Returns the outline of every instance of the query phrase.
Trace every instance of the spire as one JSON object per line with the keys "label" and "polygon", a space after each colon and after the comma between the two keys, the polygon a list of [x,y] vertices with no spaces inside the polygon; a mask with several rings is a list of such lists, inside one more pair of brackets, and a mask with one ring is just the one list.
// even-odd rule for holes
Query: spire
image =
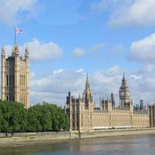
{"label": "spire", "polygon": [[89,78],[88,74],[87,74],[85,86],[85,89],[83,93],[83,100],[86,102],[84,103],[89,102],[93,102],[93,97],[92,92],[90,86]]}
{"label": "spire", "polygon": [[25,53],[25,58],[28,58],[29,57],[29,53],[28,44],[26,44]]}
{"label": "spire", "polygon": [[28,44],[26,44],[25,52],[29,53]]}
{"label": "spire", "polygon": [[128,87],[127,84],[125,77],[125,73],[123,73],[122,83],[120,88],[127,88]]}
{"label": "spire", "polygon": [[114,98],[113,93],[112,91],[111,93],[111,99],[113,99]]}
{"label": "spire", "polygon": [[87,72],[87,79],[89,82],[89,77]]}
{"label": "spire", "polygon": [[123,72],[123,76],[122,81],[125,81],[125,72]]}
{"label": "spire", "polygon": [[87,74],[86,83],[85,90],[90,90],[90,85],[88,73]]}

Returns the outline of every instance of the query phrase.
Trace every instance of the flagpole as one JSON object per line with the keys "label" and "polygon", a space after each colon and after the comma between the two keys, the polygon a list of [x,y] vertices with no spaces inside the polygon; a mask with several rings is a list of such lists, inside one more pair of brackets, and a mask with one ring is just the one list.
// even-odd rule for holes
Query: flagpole
{"label": "flagpole", "polygon": [[16,38],[18,33],[19,34],[23,34],[24,32],[20,29],[16,27],[15,28],[15,35],[14,33],[15,36],[14,37],[15,41],[14,39],[15,43],[15,46],[18,44]]}
{"label": "flagpole", "polygon": [[15,41],[14,39],[15,42],[14,42],[16,46],[16,26],[15,28],[15,39],[14,37]]}

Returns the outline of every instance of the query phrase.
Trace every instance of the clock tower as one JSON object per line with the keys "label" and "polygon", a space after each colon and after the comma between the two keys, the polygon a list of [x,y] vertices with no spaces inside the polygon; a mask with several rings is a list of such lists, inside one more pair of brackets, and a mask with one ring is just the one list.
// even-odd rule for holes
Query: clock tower
{"label": "clock tower", "polygon": [[125,80],[125,75],[123,74],[122,82],[119,92],[120,103],[120,107],[129,107],[130,105],[130,96],[129,87],[127,85],[126,78]]}

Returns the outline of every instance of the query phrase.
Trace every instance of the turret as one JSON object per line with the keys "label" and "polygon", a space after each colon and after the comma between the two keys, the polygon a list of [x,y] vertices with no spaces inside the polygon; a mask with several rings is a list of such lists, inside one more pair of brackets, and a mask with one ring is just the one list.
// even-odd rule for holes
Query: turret
{"label": "turret", "polygon": [[29,53],[28,44],[26,44],[25,53],[25,59],[27,60],[29,57]]}
{"label": "turret", "polygon": [[12,56],[19,56],[19,46],[16,44],[12,50]]}
{"label": "turret", "polygon": [[114,96],[112,91],[111,96],[111,98],[110,98],[112,102],[112,107],[115,107],[115,101]]}
{"label": "turret", "polygon": [[69,108],[69,107],[71,103],[71,94],[72,93],[68,92],[68,96],[66,98],[66,104],[68,108]]}
{"label": "turret", "polygon": [[5,58],[5,50],[4,45],[2,48],[1,57],[4,58]]}

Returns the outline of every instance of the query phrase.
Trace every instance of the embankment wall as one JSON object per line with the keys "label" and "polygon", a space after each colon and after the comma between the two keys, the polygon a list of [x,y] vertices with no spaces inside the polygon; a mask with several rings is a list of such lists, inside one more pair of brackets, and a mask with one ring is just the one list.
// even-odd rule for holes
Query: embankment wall
{"label": "embankment wall", "polygon": [[155,128],[136,128],[132,129],[115,129],[107,130],[99,131],[87,132],[83,132],[79,133],[79,137],[82,138],[92,138],[101,137],[120,136],[132,135],[151,134],[155,134]]}
{"label": "embankment wall", "polygon": [[10,134],[8,137],[4,137],[4,134],[0,134],[0,145],[3,144],[11,144],[21,142],[39,142],[39,143],[47,141],[56,142],[54,141],[74,139],[83,138],[90,138],[114,136],[121,136],[132,135],[149,134],[155,134],[155,128],[135,128],[133,129],[115,129],[99,131],[89,131],[81,132],[75,131],[69,132],[71,131],[63,132],[53,132],[35,133],[17,133],[12,136]]}

